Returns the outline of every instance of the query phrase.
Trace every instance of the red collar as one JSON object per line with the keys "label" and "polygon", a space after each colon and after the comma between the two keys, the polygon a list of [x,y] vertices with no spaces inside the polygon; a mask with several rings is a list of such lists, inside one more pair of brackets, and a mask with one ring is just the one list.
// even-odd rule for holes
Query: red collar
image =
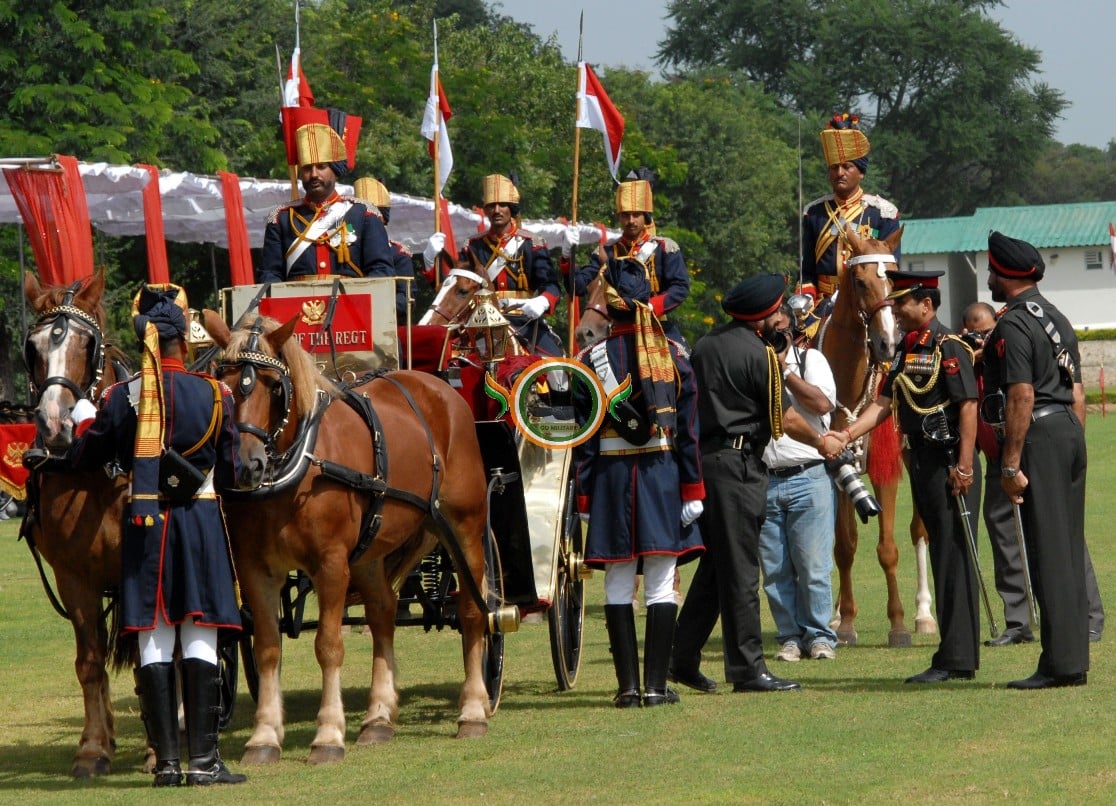
{"label": "red collar", "polygon": [[171,370],[186,371],[186,367],[180,359],[174,358],[161,358],[160,362],[163,369],[166,370]]}
{"label": "red collar", "polygon": [[302,204],[318,212],[340,200],[340,196],[335,190],[332,195],[325,200],[319,203],[314,202],[305,197],[303,199]]}

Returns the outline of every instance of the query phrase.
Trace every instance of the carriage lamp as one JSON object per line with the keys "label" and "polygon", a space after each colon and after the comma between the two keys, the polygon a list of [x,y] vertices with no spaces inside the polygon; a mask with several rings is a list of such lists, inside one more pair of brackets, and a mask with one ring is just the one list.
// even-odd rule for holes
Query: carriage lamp
{"label": "carriage lamp", "polygon": [[[202,353],[214,345],[214,341],[205,328],[202,311],[191,308],[188,311],[188,326],[185,340],[187,345],[188,360],[192,362]],[[208,371],[208,368],[203,368],[203,371]]]}
{"label": "carriage lamp", "polygon": [[501,312],[495,301],[495,293],[490,291],[478,291],[475,296],[476,303],[472,313],[464,326],[469,342],[483,362],[495,362],[502,361],[506,355],[510,326],[509,322]]}

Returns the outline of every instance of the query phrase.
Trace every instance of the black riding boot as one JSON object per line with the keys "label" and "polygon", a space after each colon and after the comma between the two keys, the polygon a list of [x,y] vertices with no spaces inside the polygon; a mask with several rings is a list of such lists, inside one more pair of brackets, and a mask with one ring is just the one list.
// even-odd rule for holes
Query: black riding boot
{"label": "black riding boot", "polygon": [[646,610],[646,618],[644,652],[644,690],[643,705],[647,707],[678,703],[680,699],[677,693],[667,686],[667,677],[670,661],[678,607],[672,603],[661,603],[648,606]]}
{"label": "black riding boot", "polygon": [[247,780],[246,775],[230,773],[220,757],[218,750],[218,725],[220,718],[220,680],[217,666],[202,660],[188,659],[182,662],[183,696],[186,719],[186,729],[190,761],[186,776],[186,785],[191,786],[240,783]]}
{"label": "black riding boot", "polygon": [[141,715],[146,731],[148,740],[156,755],[153,786],[157,787],[180,786],[182,782],[182,772],[180,764],[178,718],[174,663],[166,662],[141,666],[136,672],[137,691],[141,705]]}
{"label": "black riding boot", "polygon": [[619,708],[639,707],[641,703],[638,650],[636,638],[633,605],[605,605],[606,625],[610,641],[612,656],[618,683],[618,691],[613,700],[615,706]]}

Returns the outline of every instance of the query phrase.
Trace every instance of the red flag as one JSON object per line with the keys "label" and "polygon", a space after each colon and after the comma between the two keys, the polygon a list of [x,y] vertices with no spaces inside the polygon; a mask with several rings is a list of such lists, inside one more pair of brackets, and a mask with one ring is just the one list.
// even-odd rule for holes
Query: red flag
{"label": "red flag", "polygon": [[302,69],[301,63],[300,48],[296,46],[292,54],[291,62],[283,89],[283,107],[312,107],[314,103],[314,96]]}
{"label": "red flag", "polygon": [[441,193],[452,169],[453,159],[446,123],[453,115],[440,82],[437,61],[432,68],[430,88],[420,132],[430,143],[430,154],[434,155],[434,142],[437,137],[438,163],[438,192]]}
{"label": "red flag", "polygon": [[2,169],[25,226],[42,282],[51,285],[66,285],[94,274],[92,234],[85,190],[76,158],[58,155],[56,159],[62,170],[37,168],[30,165]]}
{"label": "red flag", "polygon": [[234,286],[253,284],[254,275],[250,251],[248,234],[244,212],[243,199],[238,177],[233,173],[218,171],[223,201],[225,206],[231,281]]}
{"label": "red flag", "polygon": [[141,164],[137,166],[148,171],[151,177],[143,190],[143,204],[147,255],[148,259],[148,280],[152,283],[170,283],[159,181],[159,171],[155,166]]}
{"label": "red flag", "polygon": [[1109,223],[1110,241],[1110,268],[1116,266],[1116,226],[1111,222]]}
{"label": "red flag", "polygon": [[603,135],[605,152],[610,172],[617,182],[622,140],[625,127],[624,118],[613,104],[592,69],[584,62],[580,62],[577,98],[579,114],[576,125],[581,128],[590,128],[600,131]]}

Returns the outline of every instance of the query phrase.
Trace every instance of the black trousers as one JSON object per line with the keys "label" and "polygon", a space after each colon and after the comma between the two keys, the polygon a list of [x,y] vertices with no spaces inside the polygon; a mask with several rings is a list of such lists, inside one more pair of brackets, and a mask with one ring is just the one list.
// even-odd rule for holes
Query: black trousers
{"label": "black trousers", "polygon": [[977,583],[965,542],[966,538],[957,503],[949,488],[948,480],[951,457],[943,448],[932,444],[913,447],[910,452],[910,477],[912,498],[929,534],[928,551],[934,583],[935,603],[940,635],[939,646],[931,661],[931,667],[947,670],[972,671],[979,667],[980,632]]}
{"label": "black trousers", "polygon": [[725,679],[731,683],[748,681],[765,672],[760,616],[758,543],[766,508],[768,476],[760,457],[749,451],[724,449],[703,454],[703,475],[707,495],[700,525],[706,551],[701,558],[679,615],[672,658],[674,668],[693,669],[700,663],[700,653],[720,616],[724,648]]}
{"label": "black trousers", "polygon": [[1042,651],[1037,670],[1051,676],[1076,675],[1089,669],[1088,604],[1085,581],[1084,505],[1087,457],[1083,427],[1068,409],[1064,412],[1043,417],[1030,425],[1024,444],[1020,466],[1030,480],[1021,509],[1033,587],[1039,608]]}

